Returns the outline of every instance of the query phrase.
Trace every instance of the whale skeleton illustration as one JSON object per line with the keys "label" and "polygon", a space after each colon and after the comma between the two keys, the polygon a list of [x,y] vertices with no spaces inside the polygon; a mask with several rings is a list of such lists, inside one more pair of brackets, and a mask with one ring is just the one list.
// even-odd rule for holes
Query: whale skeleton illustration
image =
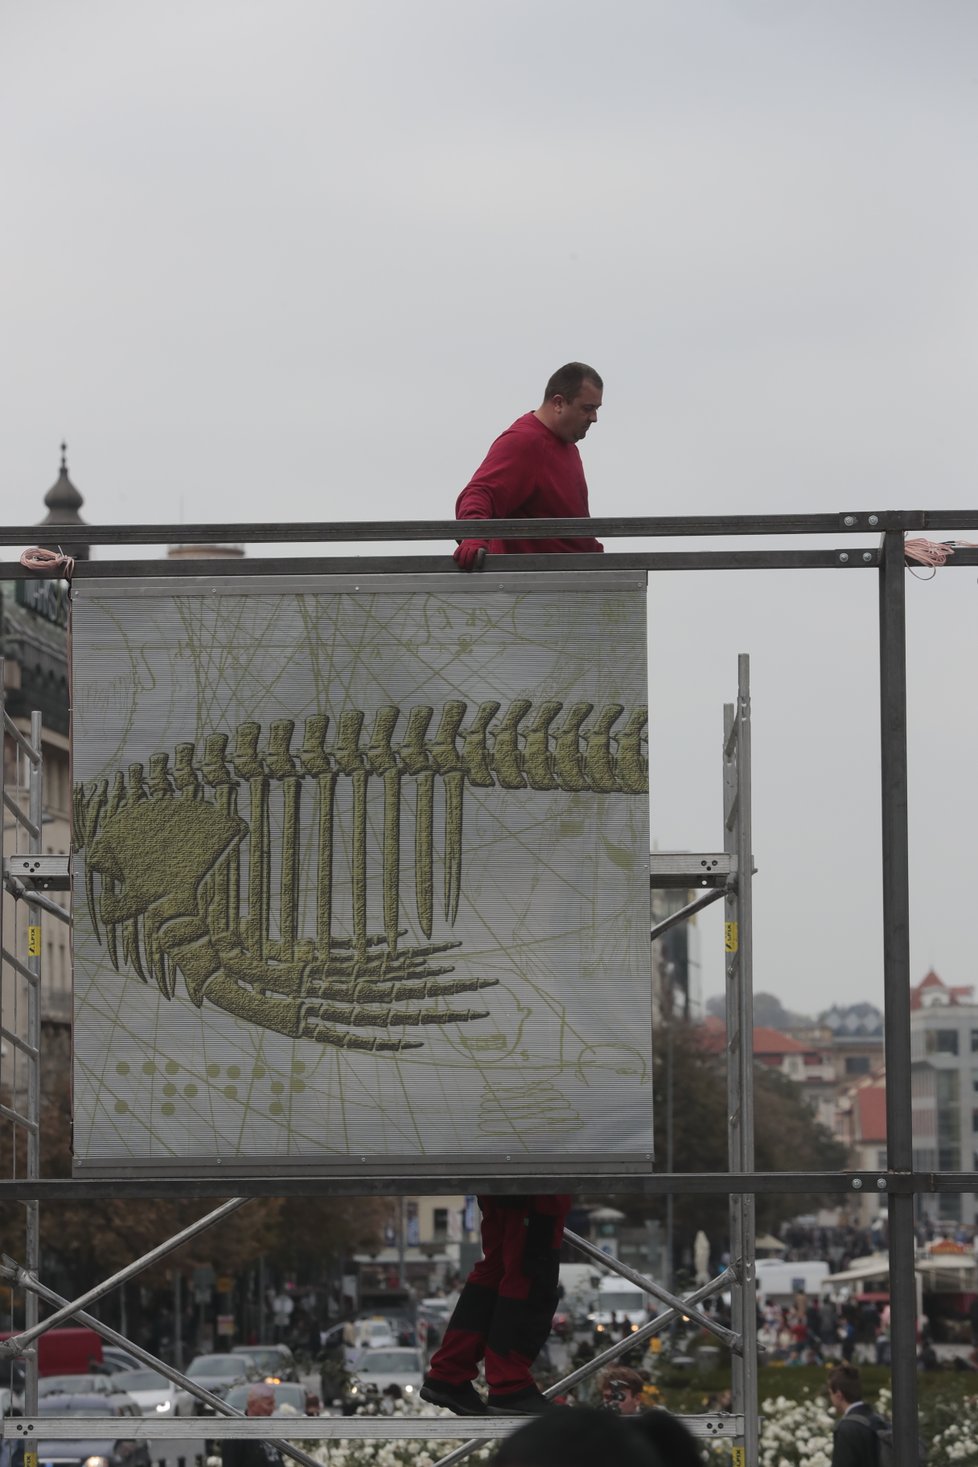
{"label": "whale skeleton illustration", "polygon": [[[518,699],[502,712],[496,700],[480,703],[466,728],[467,702],[447,700],[432,738],[433,706],[410,708],[400,744],[393,741],[403,711],[391,705],[377,709],[369,741],[362,743],[366,715],[357,709],[341,712],[334,742],[327,749],[328,714],[307,717],[300,747],[293,753],[294,720],[272,722],[261,750],[262,726],[250,721],[236,727],[232,752],[225,732],[206,736],[199,761],[195,742],[177,743],[172,764],[164,751],[107,779],[74,786],[74,847],[84,855],[85,892],[93,930],[117,971],[121,960],[144,982],[154,981],[169,1000],[181,974],[191,1001],[201,1008],[205,999],[239,1018],[277,1032],[350,1050],[390,1053],[420,1047],[423,1041],[389,1032],[404,1027],[468,1023],[488,1017],[485,1008],[453,1007],[444,1000],[496,986],[494,977],[449,977],[455,966],[431,962],[462,944],[431,940],[434,924],[434,845],[435,779],[444,790],[443,908],[446,924],[455,925],[461,889],[464,788],[642,795],[648,791],[647,708],[635,708],[616,735],[612,731],[626,713],[622,704],[595,705]],[[407,929],[399,929],[402,801],[406,781],[414,786],[414,905],[425,944],[401,945]],[[351,922],[338,924],[333,902],[337,783],[349,779]],[[371,780],[382,784],[380,887],[381,933],[368,930],[368,792]],[[315,938],[300,936],[301,801],[308,787],[314,797],[308,821],[314,840]],[[279,874],[277,937],[272,929],[272,865]],[[238,812],[238,791],[247,788],[248,819]],[[281,841],[273,853],[272,810]]]}

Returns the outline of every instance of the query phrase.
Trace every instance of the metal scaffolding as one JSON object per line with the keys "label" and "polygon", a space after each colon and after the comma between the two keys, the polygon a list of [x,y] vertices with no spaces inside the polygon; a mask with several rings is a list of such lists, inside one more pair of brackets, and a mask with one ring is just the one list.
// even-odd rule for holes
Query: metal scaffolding
{"label": "metal scaffolding", "polygon": [[[552,1389],[562,1390],[663,1328],[682,1310],[731,1348],[734,1413],[687,1419],[698,1434],[730,1440],[752,1467],[757,1460],[757,1371],[754,1287],[754,1199],[758,1193],[852,1193],[868,1188],[888,1194],[895,1461],[899,1467],[915,1465],[917,1401],[915,1334],[913,1200],[916,1192],[978,1191],[978,1173],[913,1173],[910,1081],[905,585],[904,532],[978,529],[978,513],[912,511],[780,516],[678,517],[590,520],[587,532],[607,537],[830,535],[844,542],[829,549],[660,551],[559,557],[559,570],[629,569],[664,570],[799,568],[875,569],[879,579],[880,723],[888,1165],[881,1173],[758,1173],[754,1171],[751,946],[750,695],[747,657],[739,658],[737,701],[725,709],[723,752],[723,852],[708,856],[652,857],[652,884],[704,886],[705,894],[652,930],[652,937],[721,896],[725,903],[729,1156],[728,1173],[624,1175],[628,1190],[651,1196],[674,1192],[727,1194],[731,1212],[731,1268],[685,1299],[601,1254],[601,1263],[643,1287],[667,1306],[649,1325]],[[200,1220],[190,1232],[202,1231],[250,1197],[321,1194],[322,1182],[307,1176],[207,1176],[44,1179],[39,1174],[40,943],[30,936],[26,958],[4,947],[3,962],[27,986],[28,1036],[2,1035],[34,1074],[22,1104],[3,1108],[5,1119],[28,1136],[25,1173],[0,1182],[0,1197],[28,1204],[24,1263],[5,1260],[1,1272],[26,1290],[24,1332],[0,1346],[0,1356],[28,1351],[39,1334],[66,1318],[83,1319],[109,1340],[123,1338],[87,1316],[84,1307],[186,1240],[187,1233],[168,1241],[77,1300],[63,1301],[38,1281],[37,1207],[64,1197],[149,1197],[176,1190],[189,1197],[240,1196]],[[239,543],[413,541],[454,538],[454,520],[402,524],[58,527],[66,552],[75,544]],[[27,740],[3,710],[3,726],[29,765],[27,810],[0,785],[4,805],[29,836],[28,849],[4,860],[4,886],[31,909],[64,920],[66,915],[44,892],[68,888],[67,859],[41,854],[41,727],[35,714]],[[299,560],[80,562],[75,576],[282,575],[445,571],[445,558],[407,555],[389,559],[330,556]],[[334,1195],[470,1191],[521,1192],[526,1176],[420,1175],[416,1170],[382,1178],[331,1178]],[[454,1421],[358,1421],[324,1418],[302,1426],[303,1438],[426,1436],[455,1440],[460,1428]],[[25,1442],[68,1435],[70,1424],[36,1416],[36,1364],[29,1356],[26,1416],[4,1430]],[[525,535],[525,521],[467,522],[469,534],[506,539]],[[734,1302],[731,1331],[696,1305],[730,1286]],[[507,574],[557,569],[554,556],[520,556],[506,559]],[[233,1420],[207,1427],[212,1437],[263,1435],[268,1426]],[[535,521],[537,535],[571,537],[583,530],[579,520]],[[208,1396],[177,1371],[127,1343],[127,1347],[204,1401]],[[591,1180],[554,1174],[533,1178],[537,1191],[562,1191]],[[0,544],[24,545],[36,538],[33,527],[0,528]],[[515,1422],[502,1418],[479,1428],[481,1441],[510,1431]],[[978,565],[978,553],[959,549],[950,566]],[[60,1307],[39,1326],[38,1298]],[[0,579],[26,575],[18,564],[0,563]],[[467,1455],[474,1441],[442,1458],[443,1467]],[[591,1257],[593,1246],[570,1234],[567,1240]],[[230,1410],[215,1398],[207,1401],[226,1416]],[[287,1446],[290,1455],[308,1464],[307,1455]],[[155,1436],[176,1435],[152,1422]],[[852,543],[870,532],[876,544]]]}

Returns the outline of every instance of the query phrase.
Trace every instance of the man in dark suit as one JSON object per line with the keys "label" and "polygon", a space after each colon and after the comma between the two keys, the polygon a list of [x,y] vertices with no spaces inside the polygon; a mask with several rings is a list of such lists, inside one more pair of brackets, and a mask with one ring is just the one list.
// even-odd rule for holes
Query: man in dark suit
{"label": "man in dark suit", "polygon": [[829,1373],[827,1384],[830,1403],[840,1418],[833,1429],[833,1449],[831,1467],[877,1467],[879,1460],[879,1445],[876,1428],[884,1424],[881,1418],[863,1401],[859,1370],[851,1364],[842,1364]]}

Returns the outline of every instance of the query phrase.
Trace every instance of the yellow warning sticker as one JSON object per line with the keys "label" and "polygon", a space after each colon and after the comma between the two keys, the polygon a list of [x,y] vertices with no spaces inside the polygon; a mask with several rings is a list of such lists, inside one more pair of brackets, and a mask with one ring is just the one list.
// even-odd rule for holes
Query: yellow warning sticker
{"label": "yellow warning sticker", "polygon": [[38,1454],[36,1448],[33,1448],[25,1446],[23,1453],[23,1467],[38,1467]]}
{"label": "yellow warning sticker", "polygon": [[737,952],[739,947],[738,932],[738,922],[725,922],[724,926],[725,930],[725,951],[730,953]]}
{"label": "yellow warning sticker", "polygon": [[745,1447],[741,1445],[733,1445],[731,1455],[732,1467],[745,1467]]}
{"label": "yellow warning sticker", "polygon": [[41,926],[32,925],[28,927],[28,939],[27,948],[28,956],[33,957],[39,957],[42,951],[41,944]]}

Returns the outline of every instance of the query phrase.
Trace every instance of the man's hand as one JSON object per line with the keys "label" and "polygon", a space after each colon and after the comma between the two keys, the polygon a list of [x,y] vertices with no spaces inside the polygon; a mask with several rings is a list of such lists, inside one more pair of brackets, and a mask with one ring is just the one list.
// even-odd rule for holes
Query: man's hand
{"label": "man's hand", "polygon": [[479,570],[483,567],[490,542],[486,540],[474,539],[460,541],[452,556],[459,567],[465,571]]}

